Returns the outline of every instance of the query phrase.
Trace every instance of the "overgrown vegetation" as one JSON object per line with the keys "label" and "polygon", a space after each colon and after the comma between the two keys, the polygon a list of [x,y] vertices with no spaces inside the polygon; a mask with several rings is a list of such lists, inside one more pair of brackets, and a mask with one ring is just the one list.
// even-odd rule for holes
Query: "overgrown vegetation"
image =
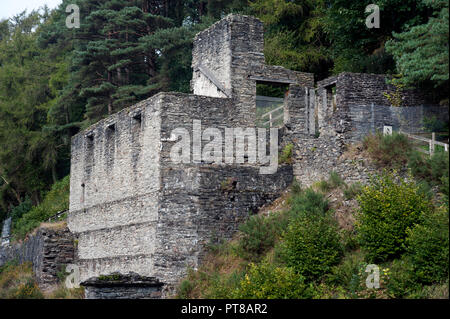
{"label": "overgrown vegetation", "polygon": [[384,135],[380,132],[366,136],[363,140],[363,147],[368,153],[372,160],[380,167],[397,168],[401,168],[408,162],[408,158],[412,151],[412,145],[408,138],[405,135],[395,132],[391,135]]}
{"label": "overgrown vegetation", "polygon": [[15,262],[9,262],[0,268],[0,299],[42,299],[44,296],[38,287],[33,277],[32,268],[31,263],[26,263],[19,265]]}
{"label": "overgrown vegetation", "polygon": [[360,208],[357,215],[357,227],[358,239],[361,246],[366,255],[366,259],[370,262],[377,263],[386,261],[391,258],[398,257],[404,252],[408,229],[422,222],[425,217],[431,214],[432,210],[432,205],[425,196],[421,193],[417,184],[413,181],[395,180],[392,174],[386,173],[373,179],[370,185],[363,188],[362,192],[358,197]]}
{"label": "overgrown vegetation", "polygon": [[[303,189],[298,182],[294,182],[284,209],[265,215],[253,215],[241,226],[240,231],[232,241],[223,243],[211,249],[206,261],[197,272],[192,270],[178,288],[178,298],[390,298],[448,298],[448,287],[449,265],[448,198],[432,199],[421,190],[420,182],[413,180],[411,176],[406,180],[391,172],[386,171],[378,176],[374,176],[368,185],[354,184],[348,186],[336,172],[332,172],[327,180],[318,183],[312,188]],[[343,197],[357,198],[356,222],[352,230],[340,229],[326,198],[330,192],[341,192]],[[375,262],[379,268],[380,289],[366,287],[367,266]]]}
{"label": "overgrown vegetation", "polygon": [[11,261],[0,267],[0,299],[80,299],[84,299],[84,288],[69,289],[65,287],[64,282],[65,275],[60,280],[61,282],[52,290],[48,292],[43,292],[38,286],[34,278],[31,263],[26,263],[20,264],[15,261]]}
{"label": "overgrown vegetation", "polygon": [[[43,201],[38,205],[30,208],[29,202],[25,201],[24,203],[14,210],[12,229],[12,234],[15,239],[20,239],[24,238],[26,234],[38,226],[40,223],[45,221],[57,213],[69,209],[70,176],[67,176],[54,184],[49,192],[44,197]],[[28,203],[27,206],[23,204]]]}

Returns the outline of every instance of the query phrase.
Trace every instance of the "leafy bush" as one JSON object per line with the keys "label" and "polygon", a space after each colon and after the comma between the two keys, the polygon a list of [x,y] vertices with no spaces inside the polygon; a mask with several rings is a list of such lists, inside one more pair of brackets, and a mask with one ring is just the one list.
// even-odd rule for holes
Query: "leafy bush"
{"label": "leafy bush", "polygon": [[408,165],[414,177],[426,181],[432,185],[436,185],[445,191],[445,179],[443,182],[442,178],[448,178],[449,174],[449,160],[447,152],[435,152],[431,158],[429,156],[422,154],[417,151],[413,151],[410,156]]}
{"label": "leafy bush", "polygon": [[26,213],[30,211],[32,207],[32,202],[30,198],[28,197],[26,197],[24,201],[20,204],[19,205],[12,208],[11,211],[10,215],[12,219],[12,222],[13,224],[18,220]]}
{"label": "leafy bush", "polygon": [[295,196],[301,193],[302,191],[302,186],[300,182],[299,182],[294,178],[291,189],[291,195],[294,196]]}
{"label": "leafy bush", "polygon": [[359,291],[361,279],[359,276],[361,266],[365,264],[363,256],[360,252],[353,253],[347,254],[339,265],[333,266],[330,272],[326,277],[326,282],[335,286],[340,286],[344,287],[346,291],[349,291],[352,295]]}
{"label": "leafy bush", "polygon": [[411,152],[412,148],[411,142],[409,140],[405,135],[394,132],[392,135],[384,135],[378,131],[376,134],[366,136],[363,141],[363,147],[368,151],[369,155],[376,164],[382,167],[397,168],[403,167],[408,161],[408,157]]}
{"label": "leafy bush", "polygon": [[312,290],[309,285],[305,284],[303,277],[295,273],[293,269],[286,267],[276,267],[267,263],[262,263],[258,265],[251,264],[248,272],[242,280],[233,295],[234,298],[247,299],[303,299],[312,297]]}
{"label": "leafy bush", "polygon": [[299,274],[305,277],[306,280],[311,281],[318,279],[330,271],[332,266],[336,265],[340,260],[343,252],[343,248],[341,244],[337,225],[331,214],[328,213],[323,216],[308,216],[300,217],[292,221],[283,237],[284,241],[282,247],[282,255],[286,262],[287,266],[291,267]]}
{"label": "leafy bush", "polygon": [[449,278],[449,220],[448,211],[440,210],[425,217],[424,223],[415,227],[408,231],[408,236],[406,242],[408,256],[412,266],[415,280],[424,284],[437,283]]}
{"label": "leafy bush", "polygon": [[12,299],[43,299],[44,297],[37,284],[32,278],[27,278],[27,280],[25,283],[21,283],[18,287],[13,290]]}
{"label": "leafy bush", "polygon": [[288,203],[290,207],[289,213],[295,218],[297,216],[310,215],[314,215],[323,216],[327,212],[329,204],[325,198],[323,194],[316,192],[310,188],[309,188],[290,198],[289,197]]}
{"label": "leafy bush", "polygon": [[413,181],[403,181],[395,182],[393,174],[386,173],[371,179],[370,185],[364,187],[361,194],[357,197],[360,207],[356,217],[356,229],[358,233],[358,241],[365,252],[367,259],[371,262],[377,262],[384,261],[392,257],[397,257],[404,252],[404,245],[407,234],[407,229],[422,221],[424,214],[428,214],[432,211],[432,206],[429,200],[420,191],[418,185]]}
{"label": "leafy bush", "polygon": [[391,273],[390,278],[387,284],[388,294],[395,298],[402,298],[407,296],[417,290],[421,286],[413,279],[413,269],[410,263],[407,258],[403,257],[404,258],[394,260],[391,266]]}
{"label": "leafy bush", "polygon": [[242,253],[243,251],[242,257],[248,259],[255,260],[269,249],[273,247],[275,243],[276,235],[277,231],[274,224],[270,219],[260,215],[254,215],[249,218],[247,222],[241,224],[239,228],[242,233],[239,243],[239,247]]}
{"label": "leafy bush", "polygon": [[324,193],[327,193],[331,191],[332,189],[332,187],[330,183],[326,180],[322,179],[314,184],[313,186],[317,187],[317,189]]}
{"label": "leafy bush", "polygon": [[68,209],[69,205],[70,176],[67,176],[54,184],[51,189],[46,195],[40,205],[34,207],[18,219],[13,225],[12,233],[15,238],[24,238],[28,232],[39,226],[41,222],[45,221],[52,216],[60,211]]}

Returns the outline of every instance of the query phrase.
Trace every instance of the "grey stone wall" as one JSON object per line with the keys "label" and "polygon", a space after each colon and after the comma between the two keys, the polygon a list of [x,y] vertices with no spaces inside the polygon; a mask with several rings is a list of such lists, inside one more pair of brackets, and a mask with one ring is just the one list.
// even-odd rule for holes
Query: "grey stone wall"
{"label": "grey stone wall", "polygon": [[85,287],[85,298],[88,299],[159,299],[162,295],[162,288],[163,284],[157,279],[153,277],[144,277],[132,272],[127,274],[113,273],[108,276],[102,276],[88,279],[80,284]]}
{"label": "grey stone wall", "polygon": [[75,255],[75,244],[73,236],[66,227],[59,229],[55,229],[43,227],[38,229],[35,234],[30,235],[23,243],[13,243],[7,246],[0,247],[0,266],[9,261],[15,261],[19,263],[31,262],[34,274],[38,284],[41,288],[45,289],[58,283],[58,272],[63,271],[66,265],[74,263]]}
{"label": "grey stone wall", "polygon": [[[231,111],[228,116],[235,126],[254,126],[256,122],[256,85],[257,81],[291,84],[297,84],[313,88],[314,84],[314,74],[288,70],[280,66],[274,66],[266,65],[263,51],[264,47],[264,36],[263,23],[254,17],[231,14],[197,35],[194,40],[193,57],[192,65],[194,72],[191,84],[194,94],[216,97],[227,97],[233,100]],[[198,68],[201,64],[209,72],[203,72]],[[226,93],[217,87],[223,87]],[[210,74],[209,79],[204,73]]]}
{"label": "grey stone wall", "polygon": [[[188,267],[197,267],[203,257],[205,245],[215,238],[230,238],[244,220],[259,207],[276,198],[292,181],[292,166],[280,167],[275,175],[260,175],[258,164],[214,164],[194,161],[192,136],[193,120],[201,121],[202,131],[209,127],[220,128],[224,137],[224,128],[233,128],[234,120],[229,116],[233,99],[227,99],[177,93],[161,93],[151,98],[101,121],[73,138],[72,142],[73,154],[70,213],[68,219],[69,228],[78,237],[78,262],[81,272],[81,280],[117,272],[124,273],[135,272],[142,276],[156,277],[165,284],[163,295],[167,295],[174,286],[186,273]],[[179,141],[171,136],[175,128],[185,128],[191,135],[190,163],[173,163],[170,157],[171,148]],[[134,116],[139,110],[142,122],[138,128],[139,133],[134,131]],[[107,133],[113,123],[115,126],[113,132]],[[137,136],[142,136],[136,144]]]}
{"label": "grey stone wall", "polygon": [[[440,120],[448,121],[448,107],[440,107],[429,102],[423,93],[417,90],[403,89],[402,94],[402,107],[394,107],[384,95],[385,92],[391,93],[396,91],[395,86],[386,83],[387,75],[351,73],[346,72],[324,80],[317,83],[316,102],[318,121],[318,129],[323,136],[332,136],[339,133],[344,133],[347,140],[353,142],[360,140],[364,136],[377,130],[383,131],[384,125],[393,126],[394,130],[400,130],[411,133],[418,133],[423,131],[423,122],[425,118],[435,116]],[[332,90],[333,85],[335,89],[334,96]]]}

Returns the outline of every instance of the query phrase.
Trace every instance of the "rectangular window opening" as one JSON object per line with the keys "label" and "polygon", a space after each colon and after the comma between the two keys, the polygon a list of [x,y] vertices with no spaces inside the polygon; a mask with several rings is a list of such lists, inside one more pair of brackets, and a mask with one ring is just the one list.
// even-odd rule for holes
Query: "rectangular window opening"
{"label": "rectangular window opening", "polygon": [[284,104],[289,92],[289,83],[281,83],[257,81],[256,84],[256,109],[257,127],[266,128],[283,126],[284,122]]}

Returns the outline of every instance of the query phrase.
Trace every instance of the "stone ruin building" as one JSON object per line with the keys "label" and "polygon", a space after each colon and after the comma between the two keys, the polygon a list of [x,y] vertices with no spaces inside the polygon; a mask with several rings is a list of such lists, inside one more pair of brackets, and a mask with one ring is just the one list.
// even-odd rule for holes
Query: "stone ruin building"
{"label": "stone ruin building", "polygon": [[[262,21],[252,17],[239,15],[229,15],[195,36],[193,49],[191,94],[161,93],[106,118],[73,137],[71,165],[69,229],[75,238],[76,250],[74,261],[80,268],[81,281],[86,288],[87,298],[157,298],[170,296],[178,282],[186,275],[188,267],[197,268],[201,262],[208,244],[218,239],[229,239],[248,215],[276,198],[296,179],[304,185],[309,185],[335,170],[347,181],[366,181],[367,175],[365,168],[348,166],[339,159],[347,145],[387,125],[396,130],[415,132],[422,130],[423,119],[433,115],[448,120],[448,108],[431,105],[416,91],[404,91],[403,107],[392,107],[383,93],[395,89],[387,84],[384,75],[345,73],[315,83],[313,74],[293,71],[277,66],[266,65],[263,51],[264,33]],[[282,85],[289,88],[282,103],[282,124],[278,126],[280,151],[288,142],[294,144],[292,163],[280,163],[275,174],[260,174],[260,164],[230,162],[208,163],[197,160],[194,150],[189,163],[171,162],[170,152],[177,139],[171,135],[175,128],[183,128],[192,133],[193,121],[201,121],[202,128],[254,128],[259,125],[257,107],[262,98],[257,96],[257,84]]]}

